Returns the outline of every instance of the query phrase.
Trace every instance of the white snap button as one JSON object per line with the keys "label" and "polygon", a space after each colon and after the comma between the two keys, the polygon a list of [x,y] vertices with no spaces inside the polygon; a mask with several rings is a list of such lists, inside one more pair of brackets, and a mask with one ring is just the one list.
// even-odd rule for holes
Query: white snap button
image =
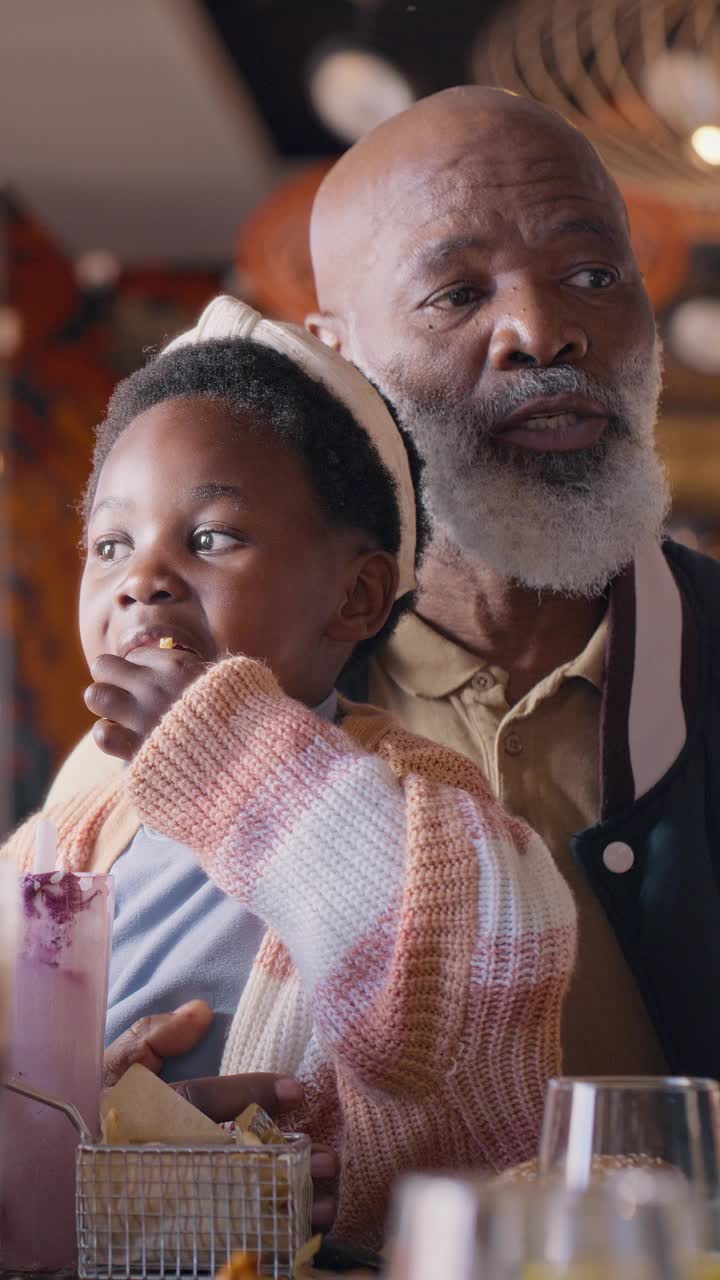
{"label": "white snap button", "polygon": [[522,741],[516,733],[510,732],[505,740],[505,749],[508,754],[512,756],[520,754],[523,749]]}
{"label": "white snap button", "polygon": [[624,842],[612,842],[605,849],[603,853],[603,863],[608,870],[617,874],[624,874],[634,866],[635,857],[632,848]]}

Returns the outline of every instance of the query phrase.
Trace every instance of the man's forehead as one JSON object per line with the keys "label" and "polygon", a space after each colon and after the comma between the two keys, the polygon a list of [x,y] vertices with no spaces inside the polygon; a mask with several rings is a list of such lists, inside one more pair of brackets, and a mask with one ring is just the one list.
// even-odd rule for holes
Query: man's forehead
{"label": "man's forehead", "polygon": [[624,235],[623,204],[617,188],[586,138],[558,118],[546,115],[538,119],[520,112],[484,111],[447,118],[445,131],[436,126],[425,131],[400,129],[379,135],[376,145],[358,151],[355,161],[339,168],[337,184],[331,186],[314,235],[314,256],[319,285],[323,283],[323,265],[330,265],[322,240],[329,246],[340,231],[339,256],[351,248],[350,268],[364,270],[395,255],[414,253],[422,243],[464,234],[492,234],[492,224],[500,218],[508,225],[558,216],[565,205],[568,218],[574,206],[605,206],[606,222],[616,226],[618,235]]}
{"label": "man's forehead", "polygon": [[447,206],[461,207],[469,200],[480,209],[502,206],[509,194],[520,209],[563,199],[602,199],[621,206],[615,184],[586,140],[568,129],[546,132],[518,129],[469,132],[438,147],[419,147],[396,156],[394,164],[386,163],[369,170],[358,195],[370,210],[383,209],[385,214],[420,224],[425,216],[431,217]]}
{"label": "man's forehead", "polygon": [[413,190],[406,184],[390,190],[384,200],[375,199],[367,220],[365,264],[387,260],[388,256],[398,256],[411,268],[413,262],[450,256],[466,249],[489,250],[501,243],[509,248],[515,238],[528,242],[559,240],[562,235],[588,235],[620,246],[627,241],[627,226],[621,197],[608,183],[591,172],[586,182],[576,166],[543,166],[535,173],[496,174],[488,181],[482,167],[468,166],[450,173],[428,175]]}

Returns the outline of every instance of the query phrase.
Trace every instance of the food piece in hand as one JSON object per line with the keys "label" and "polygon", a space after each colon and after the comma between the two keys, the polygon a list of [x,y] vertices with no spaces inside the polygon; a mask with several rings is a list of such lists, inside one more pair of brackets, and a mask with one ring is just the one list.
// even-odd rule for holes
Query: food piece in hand
{"label": "food piece in hand", "polygon": [[159,649],[169,650],[174,648],[174,641],[172,637],[168,636],[160,637],[159,644]]}
{"label": "food piece in hand", "polygon": [[233,1140],[231,1136],[141,1064],[133,1064],[101,1101],[101,1116],[103,1140],[106,1144],[119,1145],[142,1143],[152,1143],[189,1145],[193,1143],[226,1143]]}

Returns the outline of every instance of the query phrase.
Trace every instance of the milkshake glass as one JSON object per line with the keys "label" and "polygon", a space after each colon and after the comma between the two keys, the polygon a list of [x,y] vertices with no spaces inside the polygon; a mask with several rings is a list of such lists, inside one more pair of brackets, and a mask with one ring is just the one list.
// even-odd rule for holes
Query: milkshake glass
{"label": "milkshake glass", "polygon": [[[93,1134],[99,1129],[99,1111],[113,909],[112,877],[56,872],[22,877],[22,906],[17,949],[8,1069],[19,1080],[75,1105]],[[65,1116],[13,1093],[5,1095],[0,1135],[4,1173],[0,1205],[0,1273],[73,1273],[76,1261],[75,1207],[75,1154],[79,1136]]]}
{"label": "milkshake glass", "polygon": [[[13,990],[16,943],[20,898],[15,868],[10,862],[0,863],[0,1085],[7,1071],[7,1056],[9,1040],[11,1003]],[[2,1095],[0,1091],[0,1117],[2,1105]]]}

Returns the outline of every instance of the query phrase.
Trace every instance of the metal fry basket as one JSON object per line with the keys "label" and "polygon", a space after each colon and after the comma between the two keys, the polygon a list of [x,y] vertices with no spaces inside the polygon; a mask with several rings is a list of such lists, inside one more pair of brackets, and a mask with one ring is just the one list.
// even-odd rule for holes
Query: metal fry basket
{"label": "metal fry basket", "polygon": [[292,1277],[296,1255],[310,1237],[311,1180],[309,1138],[290,1134],[288,1144],[258,1147],[107,1146],[83,1143],[78,1147],[76,1201],[79,1276],[86,1280],[144,1280],[145,1276],[185,1278],[212,1275],[238,1248],[262,1255],[264,1276]]}
{"label": "metal fry basket", "polygon": [[64,1112],[80,1132],[76,1163],[76,1209],[79,1277],[83,1280],[189,1280],[212,1275],[240,1249],[262,1256],[262,1274],[276,1280],[293,1277],[297,1253],[310,1239],[312,1192],[309,1137],[299,1134],[286,1134],[287,1143],[246,1146],[238,1144],[196,1146],[142,1145],[114,1146],[95,1142],[75,1108],[18,1082],[7,1082],[9,1088]]}

